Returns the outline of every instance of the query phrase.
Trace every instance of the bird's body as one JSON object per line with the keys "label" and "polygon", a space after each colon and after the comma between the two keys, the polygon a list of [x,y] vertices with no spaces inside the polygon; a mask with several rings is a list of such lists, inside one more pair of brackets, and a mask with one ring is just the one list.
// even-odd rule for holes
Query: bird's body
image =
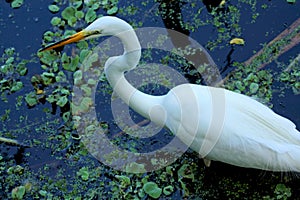
{"label": "bird's body", "polygon": [[103,17],[98,19],[85,29],[71,37],[62,41],[45,48],[44,50],[52,49],[78,40],[107,35],[114,35],[120,38],[124,46],[124,55],[112,57],[107,60],[105,67],[105,73],[110,84],[118,95],[132,108],[138,113],[158,124],[166,127],[192,149],[199,152],[200,156],[212,160],[220,161],[237,166],[276,171],[295,171],[300,172],[300,134],[293,123],[289,120],[275,113],[267,107],[253,99],[247,96],[226,90],[222,88],[217,88],[192,84],[185,84],[177,86],[169,91],[166,95],[160,96],[154,96],[143,93],[135,88],[128,82],[124,76],[124,72],[136,67],[140,59],[141,53],[141,48],[137,37],[134,31],[130,25],[124,21],[115,17]]}
{"label": "bird's body", "polygon": [[[165,124],[171,131],[192,149],[200,154],[200,156],[210,160],[220,161],[237,166],[276,171],[295,171],[300,172],[300,134],[296,129],[294,124],[289,120],[275,113],[266,106],[247,96],[219,88],[190,84],[184,84],[172,89],[166,96],[162,98],[161,107],[165,108],[168,117]],[[223,104],[225,110],[213,108],[220,106],[215,104]],[[180,93],[184,93],[186,98],[179,99]],[[213,101],[223,96],[224,104],[218,100]],[[206,148],[200,149],[206,144],[210,145]],[[218,135],[212,131],[220,132]],[[219,126],[216,131],[214,126]],[[187,93],[191,90],[192,94]],[[206,152],[207,148],[211,151]],[[213,136],[211,139],[209,135]]]}

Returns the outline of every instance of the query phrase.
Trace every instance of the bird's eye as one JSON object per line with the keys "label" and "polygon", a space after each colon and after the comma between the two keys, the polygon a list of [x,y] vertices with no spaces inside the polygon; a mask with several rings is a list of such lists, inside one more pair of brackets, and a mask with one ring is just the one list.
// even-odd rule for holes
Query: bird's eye
{"label": "bird's eye", "polygon": [[92,33],[96,35],[97,35],[101,34],[101,31],[97,30]]}

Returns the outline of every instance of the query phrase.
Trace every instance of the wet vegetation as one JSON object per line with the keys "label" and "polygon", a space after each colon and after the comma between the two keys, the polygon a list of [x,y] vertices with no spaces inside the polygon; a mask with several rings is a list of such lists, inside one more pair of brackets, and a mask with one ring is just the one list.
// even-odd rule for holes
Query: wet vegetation
{"label": "wet vegetation", "polygon": [[[207,168],[197,154],[189,150],[173,164],[153,172],[145,172],[145,166],[133,162],[130,167],[143,173],[126,173],[115,170],[101,163],[93,157],[82,142],[81,137],[76,130],[78,126],[78,113],[87,111],[91,105],[91,93],[90,86],[97,86],[96,96],[103,96],[97,110],[105,116],[99,123],[91,124],[88,131],[92,131],[95,126],[101,126],[110,137],[114,143],[133,151],[139,151],[148,143],[161,145],[161,138],[156,138],[152,141],[145,140],[138,142],[120,132],[109,113],[111,89],[101,71],[95,71],[95,76],[100,77],[100,85],[93,79],[83,80],[82,76],[84,72],[80,66],[88,58],[91,65],[98,60],[97,55],[92,55],[92,48],[98,44],[99,40],[83,41],[65,48],[64,50],[38,52],[39,48],[69,36],[92,22],[97,18],[104,15],[115,15],[126,20],[136,28],[147,26],[156,26],[169,28],[191,36],[209,50],[220,70],[223,80],[216,84],[221,87],[251,96],[278,110],[283,109],[286,104],[285,96],[299,101],[300,79],[299,37],[300,33],[299,14],[299,2],[289,0],[285,2],[245,0],[222,1],[212,4],[208,1],[176,1],[154,0],[132,1],[110,0],[55,0],[46,3],[41,0],[39,4],[49,19],[48,26],[34,48],[25,49],[31,53],[29,58],[22,57],[22,46],[11,46],[9,42],[1,43],[0,67],[0,90],[1,94],[0,127],[0,196],[4,199],[179,199],[300,199],[299,174],[291,173],[277,173],[236,167],[217,162],[213,162],[211,167]],[[273,12],[277,17],[275,6],[288,5],[293,12],[294,17],[278,30],[270,28],[270,32],[251,37],[260,37],[261,46],[251,44],[254,40],[248,35],[249,26],[259,28],[258,21],[263,20],[266,12]],[[193,83],[201,84],[205,82],[201,76],[206,69],[199,65],[195,68],[174,54],[158,57],[144,50],[142,63],[156,60],[172,66],[183,74]],[[21,10],[25,16],[30,7],[30,2],[21,0],[8,1],[0,3],[10,10],[1,15],[0,24],[5,20],[14,21],[14,13]],[[78,87],[85,97],[79,102],[72,101],[73,86]],[[292,109],[294,114],[289,117],[300,126],[299,105],[295,105]],[[186,55],[197,54],[190,49],[182,49],[182,45],[174,42],[176,49]],[[172,134],[164,130],[160,137],[171,138]],[[161,90],[158,80],[152,80],[156,89]],[[295,21],[283,35],[279,33]],[[159,165],[163,160],[158,159],[150,161]],[[160,77],[159,81],[169,84],[165,77]],[[134,115],[138,122],[144,120]],[[148,93],[154,92],[152,87]],[[147,90],[149,86],[140,89]],[[265,21],[266,26],[271,22]]]}

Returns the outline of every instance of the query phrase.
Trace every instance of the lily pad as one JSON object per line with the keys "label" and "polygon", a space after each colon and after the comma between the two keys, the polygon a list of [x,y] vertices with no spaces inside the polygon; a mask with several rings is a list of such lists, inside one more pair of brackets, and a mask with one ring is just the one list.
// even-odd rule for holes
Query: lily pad
{"label": "lily pad", "polygon": [[61,22],[61,18],[57,17],[53,17],[51,20],[51,24],[54,26],[60,25]]}
{"label": "lily pad", "polygon": [[72,58],[70,62],[64,63],[62,65],[65,70],[72,71],[72,72],[76,70],[78,66],[79,62],[79,56],[77,55],[73,58]]}
{"label": "lily pad", "polygon": [[[96,53],[92,53],[94,54],[90,54],[86,55],[89,56],[85,59],[84,66],[84,71],[88,71],[93,65],[93,63],[98,61],[98,54]],[[100,75],[99,73],[97,76]],[[94,72],[96,71],[95,69]]]}
{"label": "lily pad", "polygon": [[22,76],[26,75],[26,74],[28,70],[26,67],[26,62],[22,61],[17,65],[17,72]]}
{"label": "lily pad", "polygon": [[58,82],[67,82],[67,78],[63,71],[59,71],[57,75],[55,77],[55,81]]}
{"label": "lily pad", "polygon": [[64,122],[65,122],[69,121],[71,114],[71,112],[67,112],[63,113],[62,117]]}
{"label": "lily pad", "polygon": [[254,94],[255,93],[258,91],[259,87],[260,86],[256,83],[251,83],[250,86],[250,93]]}
{"label": "lily pad", "polygon": [[77,21],[77,18],[75,16],[71,16],[68,20],[68,25],[72,27],[74,26]]}
{"label": "lily pad", "polygon": [[56,103],[59,107],[63,107],[67,104],[68,100],[67,96],[62,96],[60,97],[59,97],[58,101]]}
{"label": "lily pad", "polygon": [[183,178],[192,179],[190,180],[194,181],[194,174],[191,172],[190,171],[188,168],[189,168],[189,165],[187,164],[185,164],[181,166],[177,173],[179,177]]}
{"label": "lily pad", "polygon": [[75,17],[76,10],[75,8],[70,6],[70,7],[65,8],[62,12],[61,14],[63,19],[65,19],[67,21],[68,25],[70,25],[72,27],[74,26],[77,20],[76,15]]}
{"label": "lily pad", "polygon": [[107,14],[110,15],[116,14],[118,12],[118,8],[119,7],[115,6],[113,7],[108,10],[107,9]]}
{"label": "lily pad", "polygon": [[82,100],[78,109],[78,111],[83,112],[87,112],[89,109],[92,104],[93,106],[93,101],[92,99],[88,97],[84,97]]}
{"label": "lily pad", "polygon": [[121,187],[124,187],[122,188],[129,186],[131,183],[130,178],[126,176],[122,175],[116,175],[115,177],[119,180],[121,181]]}
{"label": "lily pad", "polygon": [[74,80],[74,84],[76,85],[80,85],[82,81],[83,75],[81,70],[78,70],[74,72],[73,76]]}
{"label": "lily pad", "polygon": [[55,81],[55,74],[53,73],[45,72],[44,71],[41,75],[42,80],[44,85],[49,85]]}
{"label": "lily pad", "polygon": [[174,189],[174,187],[170,185],[168,186],[167,186],[163,188],[163,192],[165,195],[169,195],[173,193]]}
{"label": "lily pad", "polygon": [[162,189],[158,187],[158,185],[156,183],[152,182],[148,182],[144,184],[143,189],[147,195],[148,194],[151,197],[155,199],[159,198],[160,197],[162,193]]}
{"label": "lily pad", "polygon": [[11,3],[11,7],[15,9],[16,8],[17,8],[21,7],[24,1],[22,0],[13,0]]}
{"label": "lily pad", "polygon": [[82,8],[83,1],[79,1],[75,2],[72,4],[76,9],[80,9],[81,6]]}
{"label": "lily pad", "polygon": [[80,11],[76,11],[75,14],[75,15],[77,19],[81,19],[84,18],[84,12]]}
{"label": "lily pad", "polygon": [[97,17],[96,13],[93,9],[89,9],[87,13],[86,12],[85,21],[88,23],[90,23],[94,21]]}
{"label": "lily pad", "polygon": [[40,190],[39,193],[41,196],[46,197],[47,195],[47,191],[44,190]]}
{"label": "lily pad", "polygon": [[12,190],[12,199],[16,199],[20,200],[18,199],[23,199],[24,194],[25,196],[25,191],[26,191],[24,186],[20,186],[15,188]]}
{"label": "lily pad", "polygon": [[88,79],[88,85],[89,85],[93,86],[97,84],[97,81],[93,79]]}
{"label": "lily pad", "polygon": [[87,96],[91,96],[92,92],[92,91],[91,87],[87,84],[82,85],[80,88],[82,88],[80,89],[84,91],[86,97]]}
{"label": "lily pad", "polygon": [[81,52],[84,51],[85,50],[89,52],[91,51],[87,49],[89,49],[88,44],[86,41],[79,41],[76,45],[78,48],[82,50],[80,53],[80,57],[81,56]]}
{"label": "lily pad", "polygon": [[56,5],[49,5],[48,8],[52,13],[56,13],[61,9]]}
{"label": "lily pad", "polygon": [[240,92],[241,90],[241,92],[245,90],[245,87],[241,81],[237,81],[236,80],[235,85]]}
{"label": "lily pad", "polygon": [[50,51],[45,51],[43,52],[39,52],[38,55],[40,59],[41,63],[45,64],[46,65],[51,66],[52,62],[56,61],[58,57],[58,55]]}
{"label": "lily pad", "polygon": [[81,177],[82,180],[87,181],[89,178],[89,172],[87,167],[82,167],[79,171],[78,173],[77,171],[77,175]]}
{"label": "lily pad", "polygon": [[20,81],[16,82],[15,82],[11,88],[10,91],[13,92],[19,91],[19,90],[23,88],[23,83]]}
{"label": "lily pad", "polygon": [[83,63],[86,57],[89,55],[90,51],[86,49],[83,49],[80,53],[80,62]]}
{"label": "lily pad", "polygon": [[57,96],[52,94],[48,95],[49,96],[45,99],[50,103],[53,103],[57,101]]}
{"label": "lily pad", "polygon": [[31,92],[27,94],[25,98],[26,103],[30,106],[35,106],[38,102],[37,97],[35,93],[36,92]]}
{"label": "lily pad", "polygon": [[73,7],[68,7],[64,9],[61,14],[63,18],[64,19],[68,21],[70,17],[74,17],[75,15],[76,9]]}

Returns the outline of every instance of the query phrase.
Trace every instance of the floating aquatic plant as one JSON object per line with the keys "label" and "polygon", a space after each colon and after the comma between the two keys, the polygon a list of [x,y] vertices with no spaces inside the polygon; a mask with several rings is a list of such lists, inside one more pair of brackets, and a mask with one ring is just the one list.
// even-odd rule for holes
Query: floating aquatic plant
{"label": "floating aquatic plant", "polygon": [[[239,182],[233,177],[226,178],[218,177],[218,172],[203,172],[203,167],[196,156],[190,153],[186,154],[174,164],[158,171],[146,173],[144,164],[134,163],[127,166],[127,170],[141,172],[140,176],[115,171],[98,163],[89,154],[82,143],[80,143],[72,129],[56,116],[53,121],[47,118],[45,122],[39,119],[44,124],[34,124],[34,128],[23,130],[25,135],[30,135],[37,138],[32,139],[32,143],[41,150],[51,150],[51,155],[47,156],[46,164],[30,166],[37,171],[30,170],[23,161],[21,170],[14,162],[14,158],[1,153],[0,160],[0,169],[10,169],[0,171],[5,178],[1,183],[6,192],[2,198],[10,198],[14,192],[15,198],[26,199],[34,198],[53,199],[60,197],[67,199],[96,199],[108,196],[113,198],[136,199],[142,199],[148,196],[155,198],[176,198],[178,194],[185,194],[188,199],[201,198],[205,199],[222,198],[240,199],[245,198],[261,199],[263,195],[269,192],[269,199],[285,199],[290,197],[294,191],[287,184],[277,185],[275,184],[282,181],[280,175],[272,174],[273,179],[260,187],[262,192],[250,184],[257,182],[249,179],[247,184]],[[24,98],[29,105],[34,106],[47,98],[54,104],[60,107],[68,104],[73,78],[86,98],[77,104],[77,112],[88,110],[93,101],[87,97],[91,94],[90,87],[97,84],[98,79],[83,80],[81,75],[86,71],[77,72],[79,66],[91,51],[85,50],[88,46],[88,42],[82,42],[73,46],[72,52],[62,56],[58,53],[52,52],[37,53],[41,59],[41,73],[29,77],[33,86]],[[146,17],[156,11],[157,5],[149,1],[142,1],[141,5],[151,9],[143,15],[136,15],[143,10],[137,3],[126,2],[124,6],[118,5],[118,1],[101,1],[93,0],[87,1],[75,0],[69,1],[53,0],[53,5],[59,6],[59,11],[53,14],[49,12],[53,17],[50,23],[55,27],[50,31],[45,33],[43,37],[44,43],[48,44],[68,35],[73,31],[67,31],[71,26],[81,28],[95,17],[107,14],[116,14],[116,12],[124,18],[130,18],[134,26],[138,27],[144,22],[138,18]],[[212,35],[210,40],[216,44],[210,43],[211,47],[218,48],[218,44],[223,45],[228,45],[228,41],[233,37],[240,37],[239,32],[239,11],[234,9],[244,5],[254,4],[255,1],[249,1],[239,5],[234,2],[226,2],[222,8],[232,5],[232,21],[227,21],[230,26],[221,21],[231,14],[217,16],[218,13],[213,13],[210,17],[202,18],[207,14],[200,1],[186,2],[182,6],[192,17],[186,17],[187,21],[182,26],[189,27],[191,31],[196,31],[201,26],[205,27],[213,21],[216,35]],[[238,70],[230,77],[226,87],[241,92],[253,95],[270,97],[270,85],[274,82],[270,71],[264,70],[260,72],[252,67],[248,68],[240,63],[234,63]],[[299,70],[295,67],[280,74],[281,81],[299,89]],[[22,77],[4,91],[8,93],[19,90],[21,85],[18,81],[24,83]],[[73,8],[74,13],[66,20],[59,14],[68,6]],[[215,180],[215,184],[211,185],[204,181],[202,175],[214,173],[210,178]],[[188,7],[196,7],[200,5],[199,13],[189,12]],[[6,61],[15,64],[20,63],[19,56],[12,56],[16,58]],[[70,112],[63,112],[62,117],[65,123],[70,117]],[[97,55],[90,59],[90,65],[84,66],[88,69],[93,66],[93,59],[97,61]],[[23,155],[27,161],[32,159],[32,155],[26,151]],[[22,74],[26,75],[27,69],[21,68],[16,77]],[[87,132],[92,132],[98,124],[87,127]],[[147,187],[153,188],[146,193],[143,189]],[[101,82],[106,83],[105,77],[101,77]],[[74,52],[80,57],[78,62],[78,57],[74,57]],[[14,137],[16,133],[10,130],[11,133]],[[165,58],[165,63],[168,64],[169,60]],[[86,18],[88,10],[91,14]],[[80,121],[79,116],[73,116]],[[158,19],[150,17],[153,21]],[[265,54],[263,58],[268,58]],[[252,186],[252,190],[247,189]],[[259,65],[258,60],[255,64]]]}
{"label": "floating aquatic plant", "polygon": [[26,191],[24,186],[19,186],[15,188],[12,190],[12,191],[11,195],[12,199],[16,199],[19,200],[23,199],[24,195],[25,195],[25,191]]}
{"label": "floating aquatic plant", "polygon": [[56,13],[61,9],[56,5],[49,5],[48,8],[52,13]]}
{"label": "floating aquatic plant", "polygon": [[151,197],[156,199],[160,197],[162,193],[162,189],[158,187],[158,185],[156,183],[152,182],[148,182],[144,184],[143,189],[147,195],[148,194]]}
{"label": "floating aquatic plant", "polygon": [[11,5],[11,7],[15,9],[21,7],[23,5],[24,1],[25,0],[12,0]]}
{"label": "floating aquatic plant", "polygon": [[0,79],[1,77],[0,84],[0,90],[3,101],[4,100],[7,93],[13,93],[18,91],[22,89],[23,87],[23,83],[20,79],[21,77],[26,75],[28,70],[27,69],[26,65],[31,61],[27,60],[20,60],[19,55],[15,50],[14,48],[5,48],[4,52],[0,58]]}
{"label": "floating aquatic plant", "polygon": [[234,38],[232,39],[231,39],[229,43],[232,45],[235,45],[233,44],[238,45],[244,45],[245,43],[244,39],[240,38]]}

